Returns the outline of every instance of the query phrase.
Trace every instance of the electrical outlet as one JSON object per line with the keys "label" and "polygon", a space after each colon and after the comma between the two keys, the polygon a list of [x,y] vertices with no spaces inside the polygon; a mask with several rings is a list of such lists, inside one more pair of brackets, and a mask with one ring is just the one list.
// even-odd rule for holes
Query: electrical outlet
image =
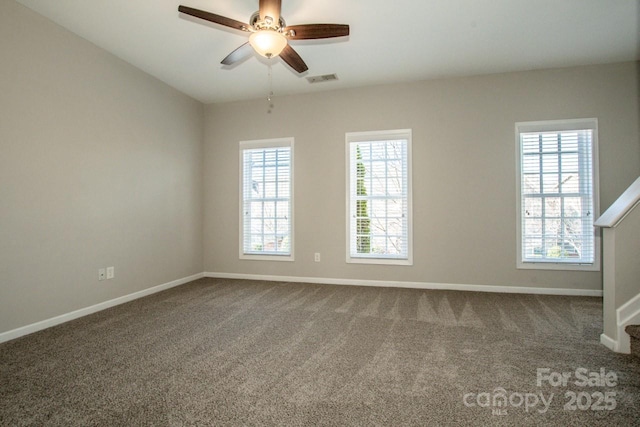
{"label": "electrical outlet", "polygon": [[319,262],[321,261],[321,257],[320,253],[315,253],[314,256],[314,260],[315,262]]}
{"label": "electrical outlet", "polygon": [[113,279],[115,276],[115,270],[113,266],[106,268],[106,278],[109,279]]}
{"label": "electrical outlet", "polygon": [[98,280],[100,281],[105,280],[106,276],[106,269],[104,268],[100,268],[98,272]]}

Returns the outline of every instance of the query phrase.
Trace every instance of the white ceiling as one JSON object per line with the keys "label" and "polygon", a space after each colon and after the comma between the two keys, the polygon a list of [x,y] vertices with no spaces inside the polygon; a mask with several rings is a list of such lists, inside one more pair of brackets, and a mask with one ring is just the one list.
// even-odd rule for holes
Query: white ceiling
{"label": "white ceiling", "polygon": [[[309,71],[302,75],[295,73],[278,58],[273,60],[273,89],[279,95],[453,76],[471,75],[623,61],[640,59],[639,23],[640,0],[324,0],[320,1],[282,0],[282,14],[287,24],[337,23],[350,25],[351,36],[331,41],[292,41],[292,45],[309,66]],[[268,61],[256,55],[230,68],[219,64],[225,56],[247,40],[247,34],[179,14],[177,10],[179,4],[204,10],[244,22],[259,8],[257,0],[18,0],[21,3],[190,96],[206,103],[264,97],[268,91]],[[305,77],[337,73],[339,81],[309,84]]]}

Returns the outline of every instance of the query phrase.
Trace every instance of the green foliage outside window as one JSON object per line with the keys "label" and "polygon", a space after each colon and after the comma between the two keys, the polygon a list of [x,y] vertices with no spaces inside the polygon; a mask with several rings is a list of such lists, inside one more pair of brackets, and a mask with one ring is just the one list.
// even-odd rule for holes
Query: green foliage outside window
{"label": "green foliage outside window", "polygon": [[[371,253],[370,228],[370,220],[368,212],[367,200],[356,200],[356,224],[357,240],[356,244],[358,253]],[[359,146],[356,148],[356,156],[357,161],[356,170],[357,175],[356,186],[356,192],[357,196],[367,196],[367,190],[365,184],[365,179],[366,170],[364,165],[362,162],[362,157]]]}

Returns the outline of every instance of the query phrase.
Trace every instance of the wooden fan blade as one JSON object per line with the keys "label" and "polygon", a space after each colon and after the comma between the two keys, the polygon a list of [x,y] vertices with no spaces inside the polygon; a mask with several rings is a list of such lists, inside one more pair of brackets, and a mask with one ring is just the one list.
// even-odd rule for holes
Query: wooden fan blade
{"label": "wooden fan blade", "polygon": [[319,39],[349,36],[349,25],[339,24],[306,24],[304,25],[299,25],[287,26],[284,30],[285,35],[290,39],[294,40],[311,39]]}
{"label": "wooden fan blade", "polygon": [[289,45],[287,45],[280,54],[280,57],[292,68],[299,73],[302,73],[308,70],[308,67],[296,51]]}
{"label": "wooden fan blade", "polygon": [[178,9],[179,12],[202,19],[211,22],[219,24],[224,26],[243,31],[249,31],[249,25],[242,22],[208,12],[184,6],[180,5]]}
{"label": "wooden fan blade", "polygon": [[231,65],[235,63],[244,59],[249,56],[253,53],[253,49],[249,42],[246,43],[237,48],[221,61],[222,64],[227,65]]}
{"label": "wooden fan blade", "polygon": [[259,0],[259,11],[260,19],[263,20],[268,16],[270,16],[275,24],[278,24],[280,18],[281,8],[281,0]]}

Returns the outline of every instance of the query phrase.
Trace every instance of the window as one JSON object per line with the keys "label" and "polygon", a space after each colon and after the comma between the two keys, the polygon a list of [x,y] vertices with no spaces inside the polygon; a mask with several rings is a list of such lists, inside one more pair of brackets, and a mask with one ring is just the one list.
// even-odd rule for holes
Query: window
{"label": "window", "polygon": [[293,206],[292,202],[293,188],[293,138],[272,140],[248,141],[240,143],[241,183],[241,205],[240,258],[247,259],[278,260],[293,261]]}
{"label": "window", "polygon": [[410,164],[411,142],[411,130],[394,130],[394,131],[346,133],[347,157],[347,237],[347,262],[364,263],[401,264],[412,265],[411,224],[411,177]]}
{"label": "window", "polygon": [[516,132],[518,159],[518,268],[525,268],[599,270],[599,238],[593,224],[598,215],[597,158],[597,119],[592,119],[516,123]]}

